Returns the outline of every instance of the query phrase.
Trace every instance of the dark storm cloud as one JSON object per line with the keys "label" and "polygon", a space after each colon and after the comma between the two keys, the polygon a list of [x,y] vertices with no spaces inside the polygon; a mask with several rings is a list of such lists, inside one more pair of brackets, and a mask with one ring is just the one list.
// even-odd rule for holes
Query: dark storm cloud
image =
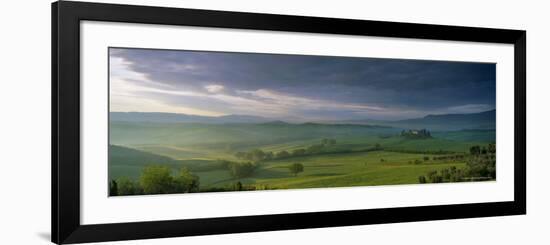
{"label": "dark storm cloud", "polygon": [[[254,99],[275,99],[279,96],[289,96],[327,103],[332,102],[336,105],[352,105],[338,110],[338,106],[323,108],[300,108],[302,115],[325,117],[332,112],[339,117],[368,117],[369,113],[361,113],[361,106],[380,108],[390,111],[373,113],[377,117],[397,118],[409,115],[401,112],[414,112],[418,114],[464,112],[470,112],[491,109],[495,107],[495,64],[409,60],[340,57],[238,53],[180,51],[136,49],[111,49],[111,57],[119,57],[130,63],[127,68],[146,76],[150,80],[156,83],[170,86],[173,90],[191,91],[204,93],[221,92],[229,96],[239,96]],[[177,104],[179,100],[189,103],[189,98],[172,96],[170,102]],[[203,102],[201,107],[208,107],[208,103]]]}

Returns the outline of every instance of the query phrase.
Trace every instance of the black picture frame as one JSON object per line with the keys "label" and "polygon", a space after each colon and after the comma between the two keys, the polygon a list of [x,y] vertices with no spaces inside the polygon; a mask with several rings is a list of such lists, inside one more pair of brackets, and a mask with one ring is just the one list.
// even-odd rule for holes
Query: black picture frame
{"label": "black picture frame", "polygon": [[[52,176],[51,219],[52,242],[60,244],[171,237],[311,228],[450,219],[526,214],[526,31],[512,30],[374,21],[279,15],[154,7],[62,1],[52,4],[52,147],[51,172]],[[230,217],[87,225],[80,225],[80,48],[80,22],[84,20],[225,28],[331,34],[407,38],[514,44],[515,127],[514,134],[515,157],[514,162],[514,201],[499,202],[374,209]]]}

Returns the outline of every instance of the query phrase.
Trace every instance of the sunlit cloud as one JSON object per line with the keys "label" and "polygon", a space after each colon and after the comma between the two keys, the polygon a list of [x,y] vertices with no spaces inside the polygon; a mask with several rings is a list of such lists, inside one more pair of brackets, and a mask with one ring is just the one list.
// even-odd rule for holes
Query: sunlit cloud
{"label": "sunlit cloud", "polygon": [[110,74],[109,74],[111,82],[115,81],[118,79],[122,79],[130,81],[134,80],[135,81],[139,81],[143,83],[150,84],[151,86],[168,87],[173,87],[167,84],[156,82],[150,79],[148,75],[143,73],[134,71],[130,68],[133,63],[123,58],[118,57],[114,56],[110,56],[109,61],[110,71],[109,69]]}
{"label": "sunlit cloud", "polygon": [[223,91],[224,90],[224,86],[215,84],[211,84],[213,85],[208,85],[204,87],[208,92],[213,93],[218,93]]}
{"label": "sunlit cloud", "polygon": [[175,113],[188,114],[192,115],[215,116],[222,116],[226,114],[222,113],[194,108],[186,107],[179,105],[175,106],[170,104],[164,103],[158,100],[150,99],[146,98],[127,95],[120,96],[113,96],[110,101],[110,105],[111,111],[128,112],[154,112]]}

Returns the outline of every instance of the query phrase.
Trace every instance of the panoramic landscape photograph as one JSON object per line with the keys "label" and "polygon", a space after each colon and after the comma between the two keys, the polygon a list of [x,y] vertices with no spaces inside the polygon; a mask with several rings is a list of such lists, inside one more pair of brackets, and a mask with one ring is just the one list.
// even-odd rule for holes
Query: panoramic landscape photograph
{"label": "panoramic landscape photograph", "polygon": [[110,47],[109,52],[109,115],[108,182],[109,196],[273,190],[394,185],[418,185],[496,180],[496,64],[488,63],[302,55],[125,48]]}

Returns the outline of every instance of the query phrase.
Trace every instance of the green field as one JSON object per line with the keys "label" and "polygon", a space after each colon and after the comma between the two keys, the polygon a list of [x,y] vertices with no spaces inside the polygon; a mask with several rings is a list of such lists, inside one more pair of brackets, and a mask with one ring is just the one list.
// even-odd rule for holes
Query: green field
{"label": "green field", "polygon": [[[249,184],[261,187],[266,185],[273,188],[279,189],[325,187],[356,186],[394,184],[409,184],[418,182],[418,176],[422,175],[430,170],[447,168],[451,166],[463,167],[465,163],[455,162],[446,162],[415,164],[408,162],[420,159],[425,155],[376,151],[355,153],[333,154],[316,156],[298,157],[290,159],[273,161],[264,163],[252,177],[240,179],[243,184]],[[216,171],[215,174],[208,172],[195,172],[203,179],[214,180],[204,183],[205,187],[222,186],[236,181],[225,171]],[[304,172],[295,176],[289,172],[288,165],[295,162],[304,164]],[[384,158],[384,162],[379,161]]]}
{"label": "green field", "polygon": [[[124,177],[138,182],[143,169],[147,166],[156,165],[168,166],[175,174],[183,166],[200,179],[200,191],[207,191],[232,188],[237,183],[249,189],[277,189],[412,184],[419,183],[419,177],[433,171],[440,171],[454,167],[458,169],[466,169],[466,159],[434,159],[434,157],[461,155],[467,155],[472,146],[494,143],[494,130],[472,130],[441,132],[434,132],[432,138],[412,139],[398,135],[400,129],[388,127],[357,125],[294,124],[281,123],[239,124],[156,123],[111,122],[110,129],[109,178],[113,181]],[[259,160],[254,160],[254,170],[244,176],[236,176],[220,161],[249,162],[236,156],[238,152],[248,152],[256,149],[274,156]],[[275,157],[277,153],[284,151],[291,153],[301,149],[311,149],[316,146],[319,148],[302,155],[292,155],[282,158]],[[289,170],[289,166],[297,162],[303,166],[303,172],[294,173]],[[323,139],[332,139],[334,143],[318,146]]]}

